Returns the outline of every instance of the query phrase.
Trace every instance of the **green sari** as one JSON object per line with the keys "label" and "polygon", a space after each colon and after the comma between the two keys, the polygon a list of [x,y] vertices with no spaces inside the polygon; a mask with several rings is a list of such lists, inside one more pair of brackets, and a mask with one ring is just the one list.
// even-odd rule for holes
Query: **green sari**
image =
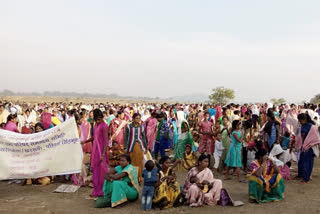
{"label": "green sari", "polygon": [[259,177],[255,176],[254,174],[256,170],[260,167],[260,165],[258,161],[254,161],[251,165],[252,170],[253,170],[251,175],[248,179],[249,183],[249,199],[252,200],[256,201],[258,203],[264,203],[272,201],[279,201],[283,199],[284,199],[284,195],[285,187],[284,180],[279,172],[277,175],[272,168],[272,164],[268,160],[266,169],[263,170],[263,174]]}
{"label": "green sari", "polygon": [[115,169],[118,174],[123,173],[123,172],[127,173],[127,176],[126,176],[120,180],[111,181],[105,180],[104,186],[103,187],[104,197],[99,198],[96,203],[96,207],[98,208],[109,207],[115,207],[119,205],[128,201],[133,201],[139,198],[138,188],[139,184],[138,183],[138,174],[135,168],[130,163],[129,165],[122,169],[121,166],[117,166]]}
{"label": "green sari", "polygon": [[[222,133],[222,142],[224,149],[224,150],[221,157],[221,162],[222,160],[223,164],[226,159],[227,154],[230,146],[230,137],[227,130],[224,130]],[[222,131],[224,127],[221,124],[221,129]]]}
{"label": "green sari", "polygon": [[186,144],[190,144],[193,148],[194,146],[194,144],[191,132],[190,131],[186,131],[188,132],[183,133],[179,136],[176,144],[174,150],[174,156],[173,160],[182,159],[184,158],[185,146]]}

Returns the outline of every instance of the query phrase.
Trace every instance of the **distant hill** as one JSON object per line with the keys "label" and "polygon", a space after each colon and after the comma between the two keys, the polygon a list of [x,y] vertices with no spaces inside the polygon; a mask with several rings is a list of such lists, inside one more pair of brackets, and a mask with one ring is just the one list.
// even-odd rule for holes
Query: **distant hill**
{"label": "distant hill", "polygon": [[136,100],[134,99],[141,100],[160,100],[160,98],[158,97],[142,97],[136,96],[138,97],[132,96],[121,96],[117,94],[113,93],[109,94],[105,94],[101,93],[97,94],[88,93],[68,92],[50,91],[46,91],[42,93],[36,92],[15,92],[8,90],[2,90],[4,91],[0,91],[0,95],[5,96],[36,96],[41,97],[39,96],[54,97],[68,97],[87,98],[104,98],[117,99]]}

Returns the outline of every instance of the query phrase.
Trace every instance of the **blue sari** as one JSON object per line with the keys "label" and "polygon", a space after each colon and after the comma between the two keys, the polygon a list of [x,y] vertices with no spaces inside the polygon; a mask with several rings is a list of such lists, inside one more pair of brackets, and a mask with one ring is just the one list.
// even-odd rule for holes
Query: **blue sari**
{"label": "blue sari", "polygon": [[[311,148],[304,152],[300,147],[300,156],[298,164],[298,176],[302,178],[304,182],[308,182],[310,180],[310,176],[311,176],[314,163],[314,156],[313,149]],[[311,123],[308,123],[301,126],[301,132],[302,142],[304,143],[305,140],[308,135],[312,125]]]}

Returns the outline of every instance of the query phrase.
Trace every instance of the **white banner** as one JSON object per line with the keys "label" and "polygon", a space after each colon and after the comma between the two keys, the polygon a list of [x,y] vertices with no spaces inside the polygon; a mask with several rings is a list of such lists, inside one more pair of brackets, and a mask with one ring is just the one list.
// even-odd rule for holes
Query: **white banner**
{"label": "white banner", "polygon": [[81,169],[83,155],[76,123],[74,119],[70,119],[56,127],[34,134],[21,134],[0,129],[0,180],[12,179],[35,178],[57,175],[79,173]]}

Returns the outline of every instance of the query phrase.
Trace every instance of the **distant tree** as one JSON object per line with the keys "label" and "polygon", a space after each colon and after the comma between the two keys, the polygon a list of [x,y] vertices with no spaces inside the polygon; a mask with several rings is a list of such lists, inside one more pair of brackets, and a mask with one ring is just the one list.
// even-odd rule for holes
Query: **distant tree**
{"label": "distant tree", "polygon": [[217,87],[213,89],[212,88],[212,92],[210,96],[209,94],[209,100],[213,103],[221,104],[225,104],[230,100],[234,99],[235,97],[235,93],[233,89],[230,89],[222,87]]}
{"label": "distant tree", "polygon": [[309,103],[320,104],[320,94],[318,94],[314,96],[310,101],[311,102]]}
{"label": "distant tree", "polygon": [[286,100],[283,98],[275,99],[277,98],[273,98],[269,101],[271,102],[275,105],[277,105],[286,103]]}
{"label": "distant tree", "polygon": [[286,100],[283,98],[279,98],[278,100],[278,104],[282,104],[286,103]]}

